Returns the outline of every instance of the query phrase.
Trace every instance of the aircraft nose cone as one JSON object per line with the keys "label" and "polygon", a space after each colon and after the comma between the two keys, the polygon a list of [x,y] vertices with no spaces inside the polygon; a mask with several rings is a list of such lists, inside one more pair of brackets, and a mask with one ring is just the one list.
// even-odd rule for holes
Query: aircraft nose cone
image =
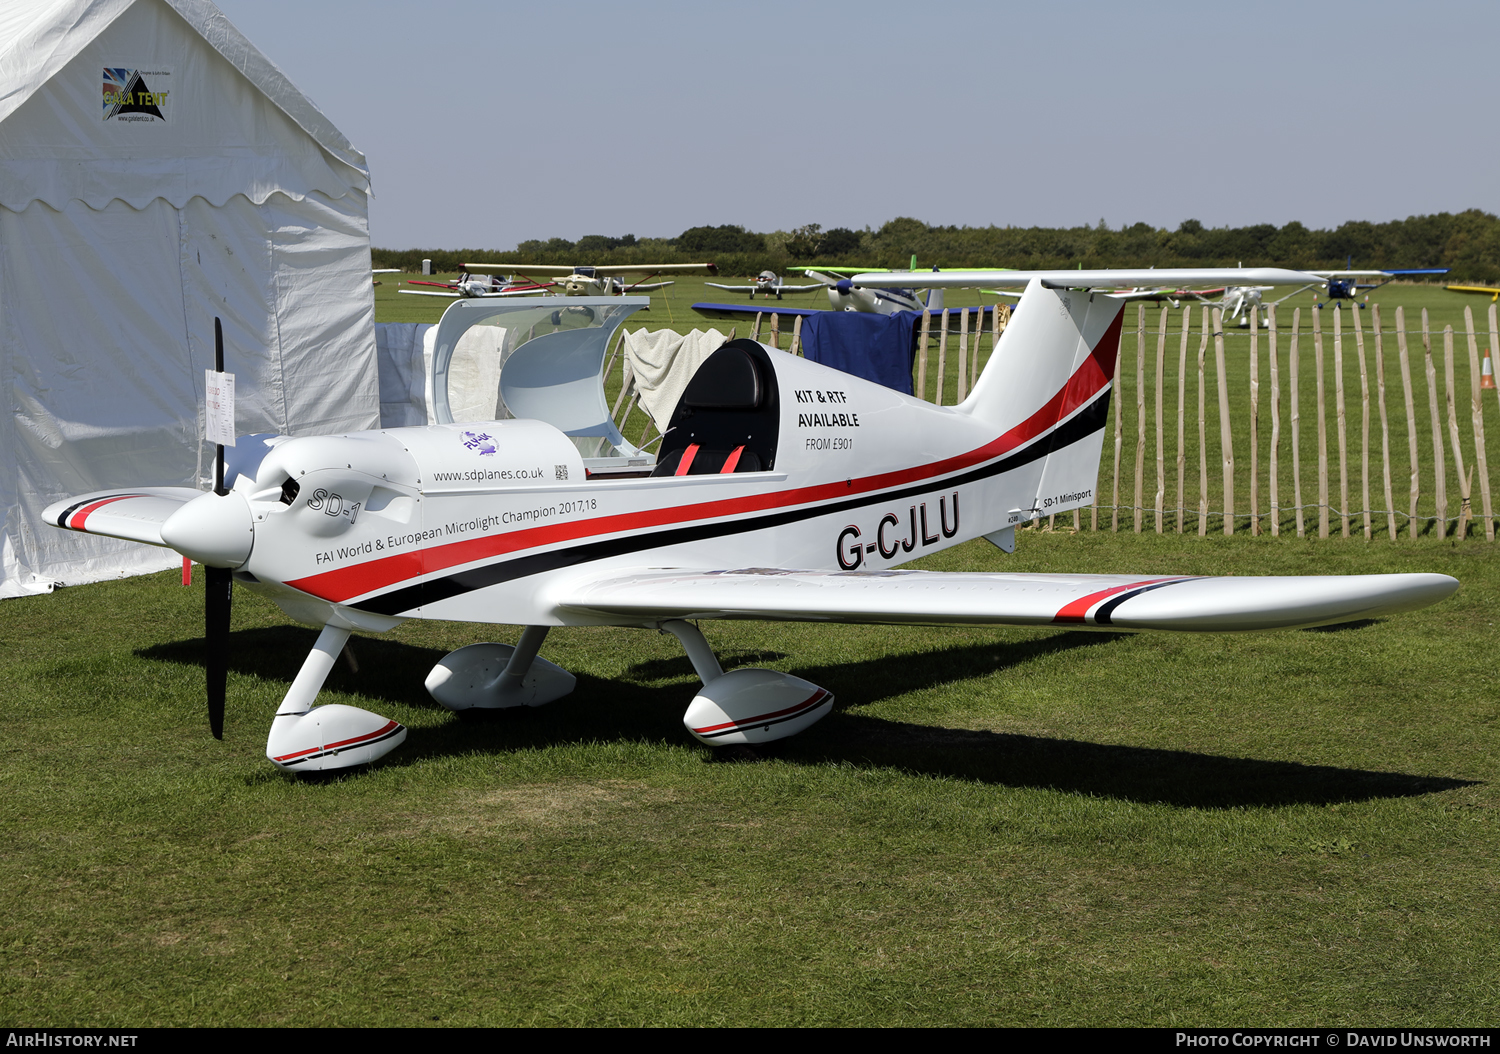
{"label": "aircraft nose cone", "polygon": [[165,543],[180,553],[207,566],[237,568],[247,560],[253,544],[253,518],[246,500],[241,494],[232,491],[222,496],[208,492],[183,505],[162,524],[161,535]]}

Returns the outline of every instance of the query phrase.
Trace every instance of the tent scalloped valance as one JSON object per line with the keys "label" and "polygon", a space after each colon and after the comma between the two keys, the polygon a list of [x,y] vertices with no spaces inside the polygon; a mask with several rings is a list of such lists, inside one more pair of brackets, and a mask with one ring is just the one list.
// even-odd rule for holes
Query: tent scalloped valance
{"label": "tent scalloped valance", "polygon": [[198,158],[55,160],[0,160],[0,207],[17,212],[38,201],[58,211],[77,200],[98,211],[117,199],[138,210],[161,198],[178,209],[197,196],[217,206],[239,194],[259,205],[278,192],[298,201],[315,192],[337,201],[353,191],[369,194],[368,182],[348,168],[341,172],[306,155],[295,165],[284,158],[263,156],[240,158]]}

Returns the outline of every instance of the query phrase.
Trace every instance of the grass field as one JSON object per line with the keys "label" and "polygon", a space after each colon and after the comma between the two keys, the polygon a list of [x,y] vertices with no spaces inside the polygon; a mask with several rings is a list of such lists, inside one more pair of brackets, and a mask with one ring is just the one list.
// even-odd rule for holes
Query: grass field
{"label": "grass field", "polygon": [[757,759],[722,760],[687,737],[679,718],[697,683],[675,640],[639,630],[556,630],[543,654],[580,675],[578,691],[556,705],[488,721],[462,722],[428,700],[420,681],[441,653],[476,639],[513,639],[514,630],[419,622],[355,644],[360,673],[337,667],[323,696],[388,713],[412,728],[407,744],[372,770],[323,783],[280,776],[261,756],[268,720],[314,636],[244,590],[237,592],[227,738],[210,740],[202,713],[201,590],[181,588],[170,573],[0,604],[7,673],[0,699],[10,732],[0,766],[7,848],[0,858],[0,1017],[11,1024],[991,1024],[1478,1025],[1500,1013],[1496,761],[1500,730],[1491,645],[1500,572],[1485,542],[1204,539],[1027,530],[1010,558],[977,541],[926,561],[933,568],[1221,573],[1451,572],[1464,588],[1436,609],[1336,630],[1238,637],[712,624],[704,628],[727,665],[773,665],[829,686],[839,698],[831,717]]}
{"label": "grass field", "polygon": [[[1218,574],[1446,572],[1463,583],[1455,597],[1427,611],[1319,631],[1220,636],[704,623],[725,665],[782,668],[833,690],[836,710],[806,733],[756,754],[718,755],[693,741],[679,720],[698,683],[676,640],[650,632],[607,628],[554,631],[542,653],[580,677],[575,694],[546,708],[463,722],[430,701],[421,680],[444,652],[480,639],[515,640],[514,628],[416,622],[353,642],[360,672],[337,665],[321,700],[365,706],[408,725],[408,743],[372,769],[321,782],[283,777],[262,756],[268,722],[315,635],[243,589],[236,592],[226,740],[210,739],[202,709],[201,593],[166,573],[0,603],[0,707],[10,731],[0,758],[0,811],[8,843],[0,858],[0,1018],[12,1025],[954,1024],[959,1025],[1491,1025],[1500,1011],[1500,764],[1494,646],[1500,567],[1494,546],[1480,541],[1237,538],[1026,529],[1012,557],[976,541],[915,564],[932,569]],[[377,290],[381,320],[435,321],[445,303],[393,294],[389,280]],[[684,325],[702,290],[680,281],[670,323],[654,302],[649,325]]]}

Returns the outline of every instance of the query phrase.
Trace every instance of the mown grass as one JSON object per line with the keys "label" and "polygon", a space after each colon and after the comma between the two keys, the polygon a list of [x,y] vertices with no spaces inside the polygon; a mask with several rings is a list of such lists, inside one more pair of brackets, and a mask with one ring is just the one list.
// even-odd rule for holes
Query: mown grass
{"label": "mown grass", "polygon": [[1500,1009],[1496,764],[1500,733],[1492,645],[1500,568],[1485,542],[1205,539],[1026,530],[1013,558],[974,542],[926,560],[934,568],[1253,574],[1433,570],[1459,577],[1462,591],[1432,610],[1332,630],[1235,637],[705,623],[726,665],[773,665],[824,684],[839,696],[835,712],[806,733],[758,755],[725,758],[693,743],[679,719],[698,682],[672,638],[612,628],[553,631],[543,654],[580,675],[576,693],[550,707],[469,723],[428,700],[420,682],[441,653],[476,639],[514,639],[514,629],[417,622],[355,644],[360,673],[338,666],[322,699],[366,706],[409,725],[409,742],[373,769],[318,783],[281,776],[261,756],[269,718],[314,636],[244,590],[237,593],[226,740],[209,739],[202,712],[201,595],[166,573],[0,604],[3,821],[8,843],[0,859],[0,1018],[13,1025],[332,1024],[1488,1024]]}

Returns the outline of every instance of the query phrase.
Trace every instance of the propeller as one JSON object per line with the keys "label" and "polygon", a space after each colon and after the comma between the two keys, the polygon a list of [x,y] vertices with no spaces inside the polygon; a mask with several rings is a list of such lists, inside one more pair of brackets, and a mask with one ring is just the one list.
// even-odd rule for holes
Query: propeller
{"label": "propeller", "polygon": [[[211,732],[216,739],[222,740],[227,686],[228,660],[228,640],[230,625],[232,590],[232,572],[230,568],[205,565],[205,625],[207,693],[208,715]],[[224,483],[225,461],[224,446],[216,443],[216,457],[214,494],[222,496],[227,493]],[[224,372],[224,348],[221,319],[215,316],[215,371]]]}

